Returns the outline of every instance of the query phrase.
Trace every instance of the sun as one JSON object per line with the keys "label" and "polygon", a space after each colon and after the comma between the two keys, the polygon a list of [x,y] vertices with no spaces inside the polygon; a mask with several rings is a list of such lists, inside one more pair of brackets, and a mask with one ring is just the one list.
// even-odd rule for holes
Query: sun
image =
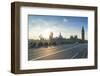
{"label": "sun", "polygon": [[52,33],[53,31],[53,30],[49,28],[45,28],[47,29],[43,29],[42,32],[42,36],[46,39],[48,39],[51,31]]}

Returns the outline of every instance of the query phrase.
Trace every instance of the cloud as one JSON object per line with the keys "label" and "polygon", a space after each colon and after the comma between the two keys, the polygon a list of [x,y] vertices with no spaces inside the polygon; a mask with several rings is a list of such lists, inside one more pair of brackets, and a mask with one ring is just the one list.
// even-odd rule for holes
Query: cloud
{"label": "cloud", "polygon": [[47,35],[47,34],[50,35],[47,33],[45,32],[49,32],[45,29],[49,29],[52,33],[53,32],[55,37],[59,36],[60,31],[64,37],[68,38],[72,35],[78,35],[79,39],[81,36],[81,27],[78,27],[76,28],[72,26],[76,26],[72,24],[71,25],[68,19],[66,18],[64,18],[60,21],[55,20],[54,22],[54,20],[50,20],[49,22],[49,20],[45,20],[40,18],[37,19],[32,19],[34,20],[30,21],[31,23],[29,25],[29,38],[38,39],[39,39],[39,35],[44,33],[43,32],[45,33],[44,35],[48,36]]}

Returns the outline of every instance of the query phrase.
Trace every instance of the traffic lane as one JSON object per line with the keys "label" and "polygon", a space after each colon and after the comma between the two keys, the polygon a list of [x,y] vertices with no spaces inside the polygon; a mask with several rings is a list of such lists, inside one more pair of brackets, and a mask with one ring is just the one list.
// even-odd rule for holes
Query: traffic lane
{"label": "traffic lane", "polygon": [[67,44],[55,46],[45,47],[35,49],[33,48],[34,49],[29,49],[28,52],[28,59],[30,60],[34,58],[40,57],[41,56],[45,56],[46,55],[55,53],[61,51],[63,49],[64,49],[75,46],[76,44],[77,46],[76,42],[75,44]]}
{"label": "traffic lane", "polygon": [[[76,58],[74,57],[79,58],[86,58],[86,56],[81,57],[83,56],[80,54],[84,54],[83,53],[87,54],[87,48],[87,44],[81,44],[68,48],[65,49],[65,48],[59,50],[59,51],[57,50],[55,51],[59,53],[53,53],[52,55],[52,49],[51,51],[47,51],[46,49],[47,54],[48,52],[49,54],[48,56],[45,52],[46,55],[40,56],[39,58],[39,56],[36,58],[33,57],[33,60],[42,60],[55,59],[67,59]],[[85,48],[86,51],[81,51],[84,50],[85,47],[86,49]],[[69,49],[69,50],[68,51],[68,49]],[[53,50],[53,52],[54,52],[54,51]],[[50,55],[50,53],[51,53],[51,54]],[[78,57],[78,55],[79,55],[79,56]],[[85,52],[86,52],[86,53],[85,53]]]}
{"label": "traffic lane", "polygon": [[87,48],[84,48],[83,51],[79,52],[79,53],[75,58],[75,59],[80,58],[87,58],[88,57],[88,53]]}
{"label": "traffic lane", "polygon": [[67,50],[66,48],[66,50],[59,53],[58,53],[51,55],[39,58],[36,60],[44,60],[57,59],[76,59],[83,58],[87,58],[87,52],[88,54],[87,45],[78,45],[78,46],[73,48],[72,46],[72,49]]}

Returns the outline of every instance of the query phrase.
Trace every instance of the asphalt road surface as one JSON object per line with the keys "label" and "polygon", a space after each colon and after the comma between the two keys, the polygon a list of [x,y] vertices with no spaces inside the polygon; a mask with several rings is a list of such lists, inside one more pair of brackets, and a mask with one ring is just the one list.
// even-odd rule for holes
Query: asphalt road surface
{"label": "asphalt road surface", "polygon": [[88,47],[87,43],[75,43],[73,44],[67,44],[55,46],[45,47],[37,48],[33,48],[28,50],[28,60],[47,60],[62,59],[74,59],[87,58],[88,52]]}

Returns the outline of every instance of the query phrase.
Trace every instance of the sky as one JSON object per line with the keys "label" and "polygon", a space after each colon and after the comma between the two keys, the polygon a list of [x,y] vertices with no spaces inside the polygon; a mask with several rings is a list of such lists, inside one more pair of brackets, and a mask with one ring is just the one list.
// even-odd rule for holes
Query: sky
{"label": "sky", "polygon": [[61,35],[65,38],[70,38],[70,36],[74,36],[77,35],[79,39],[80,37],[81,39],[81,30],[83,25],[85,32],[85,39],[88,40],[88,34],[87,36],[88,32],[88,17],[84,17],[70,16],[53,16],[47,15],[49,16],[41,15],[28,15],[28,24],[29,30],[28,28],[29,32],[29,39],[39,39],[40,34],[41,35],[46,39],[50,38],[49,37],[50,32],[53,32],[53,37],[58,37],[61,32]]}

